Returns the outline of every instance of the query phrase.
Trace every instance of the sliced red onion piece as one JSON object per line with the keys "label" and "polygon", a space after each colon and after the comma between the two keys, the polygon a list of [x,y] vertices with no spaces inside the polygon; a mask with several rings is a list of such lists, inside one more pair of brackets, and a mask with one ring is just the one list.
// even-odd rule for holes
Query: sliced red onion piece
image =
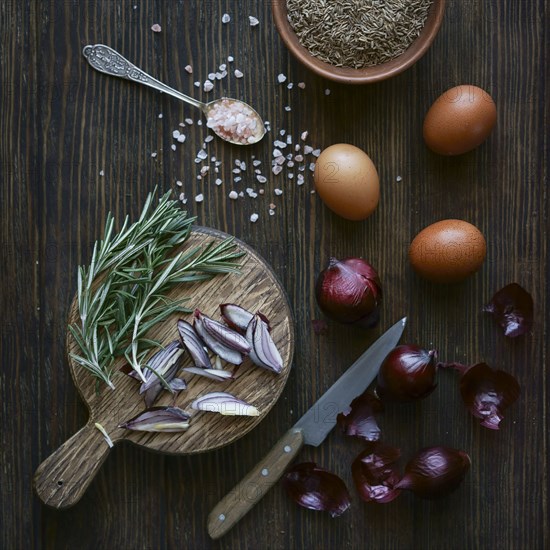
{"label": "sliced red onion piece", "polygon": [[352,474],[356,488],[362,500],[368,502],[387,503],[398,497],[401,491],[395,487],[401,478],[395,464],[400,455],[400,450],[396,448],[378,442],[370,445],[367,449],[358,455],[352,464]]}
{"label": "sliced red onion piece", "polygon": [[[147,390],[144,393],[144,401],[147,408],[151,407],[163,389],[168,389],[164,387],[163,382],[157,377],[153,384],[149,386]],[[180,368],[180,362],[176,361],[172,366],[169,371],[165,373],[163,377],[165,382],[168,383],[169,389],[173,393],[187,388],[185,387],[179,387],[180,385],[174,377]],[[179,381],[181,382],[186,383],[183,381]]]}
{"label": "sliced red onion piece", "polygon": [[247,328],[246,335],[247,340],[249,341],[252,346],[249,356],[252,362],[257,366],[264,368],[268,370],[273,370],[270,365],[263,362],[258,356],[254,348],[254,333],[256,326],[257,321],[254,316]]}
{"label": "sliced red onion piece", "polygon": [[344,482],[340,477],[318,466],[312,462],[306,462],[291,466],[282,477],[282,483],[289,497],[299,505],[305,508],[318,511],[327,511],[333,517],[337,517],[344,513],[351,505],[350,495]]}
{"label": "sliced red onion piece", "polygon": [[181,344],[178,340],[174,340],[158,351],[149,359],[148,363],[149,369],[144,369],[144,375],[146,379],[155,378],[153,370],[159,372],[166,368],[166,363],[170,361],[171,357],[175,354],[180,355],[183,351]]}
{"label": "sliced red onion piece", "polygon": [[195,365],[196,366],[202,368],[211,368],[210,360],[202,342],[192,325],[186,321],[180,319],[177,324],[178,330],[183,343],[185,347],[191,356]]}
{"label": "sliced red onion piece", "polygon": [[383,411],[383,403],[376,397],[367,391],[352,400],[350,408],[347,412],[340,413],[337,417],[337,423],[346,435],[353,436],[372,442],[380,440],[381,431],[373,414]]}
{"label": "sliced red onion piece", "polygon": [[261,367],[266,368],[280,374],[283,367],[283,363],[282,358],[273,341],[269,332],[267,324],[259,315],[255,315],[247,328],[246,337],[252,346],[250,357],[254,364]]}
{"label": "sliced red onion piece", "polygon": [[224,392],[211,392],[200,397],[191,403],[191,408],[197,410],[215,412],[223,415],[234,416],[258,416],[259,412],[256,408],[243,400],[237,398],[231,394]]}
{"label": "sliced red onion piece", "polygon": [[262,313],[258,311],[256,314],[265,324],[267,328],[268,331],[271,332],[271,328],[269,319]]}
{"label": "sliced red onion piece", "polygon": [[197,309],[195,311],[195,318],[200,320],[204,328],[209,335],[227,348],[231,349],[245,355],[249,353],[251,349],[250,345],[242,335],[223,324],[218,322],[203,314]]}
{"label": "sliced red onion piece", "polygon": [[512,337],[516,337],[524,334],[530,331],[533,323],[534,309],[532,296],[522,287],[516,283],[511,283],[500,290],[494,295],[489,304],[484,307],[484,311],[492,314],[497,322],[504,330],[505,336]]}
{"label": "sliced red onion piece", "polygon": [[190,416],[181,409],[177,407],[153,407],[144,411],[125,423],[118,425],[120,427],[136,431],[159,432],[174,432],[185,431],[189,426]]}
{"label": "sliced red onion piece", "polygon": [[[245,333],[248,326],[254,315],[253,313],[235,304],[226,303],[220,305],[221,316],[227,325],[243,334]],[[257,312],[261,319],[267,324],[268,330],[271,330],[270,323],[267,317],[260,312]]]}
{"label": "sliced red onion piece", "polygon": [[204,400],[207,400],[215,398],[231,398],[236,399],[234,396],[226,392],[217,391],[215,392],[211,392],[202,396],[198,397],[193,403],[198,403]]}
{"label": "sliced red onion piece", "polygon": [[259,359],[254,350],[255,349],[252,349],[249,355],[250,358],[253,364],[268,370],[272,370],[271,367],[266,364],[265,364]]}
{"label": "sliced red onion piece", "polygon": [[419,451],[416,456],[412,458],[406,466],[404,476],[395,487],[399,489],[408,489],[421,498],[432,499],[448,495],[461,484],[471,464],[470,457],[463,451],[446,447],[437,446],[425,448]]}
{"label": "sliced red onion piece", "polygon": [[203,369],[195,367],[187,367],[182,370],[190,373],[209,378],[210,379],[218,381],[224,381],[233,380],[234,376],[232,372],[224,370],[218,369]]}
{"label": "sliced red onion piece", "polygon": [[501,370],[496,370],[483,363],[479,363],[467,369],[462,376],[460,382],[460,391],[464,402],[474,416],[482,420],[481,425],[489,429],[498,430],[503,417],[503,411],[518,399],[520,392],[520,386],[516,379],[511,375]]}
{"label": "sliced red onion piece", "polygon": [[[194,327],[197,333],[208,348],[213,352],[229,363],[237,365],[241,364],[243,359],[241,353],[227,347],[211,336],[205,328],[202,319],[195,317],[194,323]],[[211,368],[210,364],[207,368]]]}
{"label": "sliced red onion piece", "polygon": [[227,303],[220,305],[221,316],[227,324],[227,325],[235,330],[238,330],[244,333],[254,314],[235,304]]}
{"label": "sliced red onion piece", "polygon": [[[177,370],[178,362],[184,351],[178,340],[169,343],[164,349],[162,349],[152,356],[143,370],[147,382],[142,383],[140,389],[140,393],[146,392],[150,387],[160,385],[162,386],[162,382],[157,374],[163,377],[168,382],[173,378]],[[172,370],[172,376],[169,375]]]}
{"label": "sliced red onion piece", "polygon": [[169,382],[170,388],[171,388],[173,392],[178,392],[187,389],[187,385],[184,379],[175,378]]}
{"label": "sliced red onion piece", "polygon": [[[144,394],[144,399],[146,407],[151,407],[163,388],[167,389],[165,383],[169,385],[180,367],[180,360],[184,352],[179,342],[177,340],[170,343],[164,348],[153,355],[148,362],[148,368],[144,368],[143,372],[146,382],[140,384],[140,394]],[[124,365],[120,370],[141,382],[141,379],[130,365]],[[151,369],[155,369],[156,375]]]}

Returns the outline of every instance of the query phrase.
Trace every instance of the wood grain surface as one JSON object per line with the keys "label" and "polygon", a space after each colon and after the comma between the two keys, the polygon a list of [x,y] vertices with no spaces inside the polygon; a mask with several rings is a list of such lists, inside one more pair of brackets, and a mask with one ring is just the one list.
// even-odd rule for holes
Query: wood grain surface
{"label": "wood grain surface", "polygon": [[[547,158],[548,98],[548,14],[545,0],[449,0],[441,31],[426,56],[402,75],[374,85],[354,87],[326,82],[303,69],[285,50],[272,24],[270,1],[244,0],[89,0],[7,0],[0,3],[0,189],[2,342],[0,460],[0,548],[244,549],[327,548],[541,550],[548,547],[548,304],[549,291]],[[292,371],[282,396],[260,425],[233,444],[206,454],[167,457],[132,445],[116,446],[81,501],[69,511],[56,511],[42,505],[32,490],[32,475],[42,461],[87,422],[87,411],[72,381],[65,353],[66,318],[76,287],[76,266],[87,261],[109,211],[136,216],[147,194],[155,185],[187,194],[187,207],[200,223],[233,234],[252,246],[270,263],[288,293],[296,324],[296,352]],[[437,390],[422,403],[387,409],[380,421],[385,441],[401,446],[404,461],[423,445],[442,444],[464,449],[472,457],[472,468],[459,491],[438,502],[420,501],[407,494],[385,507],[361,503],[352,484],[350,465],[363,446],[334,431],[319,448],[303,448],[299,460],[312,460],[343,477],[353,496],[352,508],[338,519],[296,507],[278,484],[227,536],[212,542],[205,529],[209,512],[376,337],[404,314],[410,318],[404,340],[438,348],[442,360],[483,361],[514,374],[522,386],[521,398],[506,414],[499,433],[480,427],[462,405],[453,373],[441,374]],[[363,223],[346,222],[325,208],[314,193],[310,171],[301,187],[284,173],[277,178],[269,171],[275,134],[284,129],[296,139],[307,129],[312,148],[348,141],[368,151],[381,177],[381,203],[374,215]],[[107,43],[148,72],[184,92],[206,100],[218,93],[250,101],[271,124],[271,133],[248,151],[215,140],[207,145],[208,155],[219,159],[220,187],[211,175],[201,181],[195,158],[208,132],[197,124],[200,112],[154,91],[96,73],[81,57],[83,45]],[[330,323],[328,334],[316,336],[310,321],[320,317],[313,294],[314,279],[331,256],[364,256],[379,270],[385,291],[380,324],[374,331],[362,332]],[[475,151],[457,158],[442,158],[427,150],[421,136],[422,119],[434,99],[449,87],[466,83],[479,85],[495,97],[499,122],[488,141]],[[482,271],[464,283],[448,287],[430,285],[413,274],[407,260],[408,243],[425,226],[442,218],[462,218],[477,225],[487,238],[488,254]],[[514,280],[530,291],[535,301],[535,322],[531,335],[510,341],[481,309],[495,291]],[[252,154],[262,161],[266,194],[230,201],[229,190],[258,189],[251,174]],[[227,75],[208,95],[194,86],[230,56],[236,58]],[[242,181],[234,182],[235,159],[248,163]],[[185,132],[187,141],[171,151],[173,129]],[[249,27],[248,15],[258,16],[261,25]],[[283,86],[276,81],[279,72],[289,77]],[[233,17],[227,25],[220,22],[225,11]],[[159,34],[149,30],[155,22],[163,27]],[[189,116],[195,124],[177,127]],[[193,198],[203,192],[202,204]]]}

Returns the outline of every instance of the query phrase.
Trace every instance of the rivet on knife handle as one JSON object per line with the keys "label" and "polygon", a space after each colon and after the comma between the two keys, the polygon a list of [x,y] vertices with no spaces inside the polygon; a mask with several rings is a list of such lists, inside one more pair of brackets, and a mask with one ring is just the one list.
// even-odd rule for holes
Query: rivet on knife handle
{"label": "rivet on knife handle", "polygon": [[208,516],[208,533],[214,539],[221,537],[235,525],[269,490],[281,477],[287,467],[301,449],[304,443],[304,438],[301,430],[293,428],[284,435],[258,465],[217,504]]}

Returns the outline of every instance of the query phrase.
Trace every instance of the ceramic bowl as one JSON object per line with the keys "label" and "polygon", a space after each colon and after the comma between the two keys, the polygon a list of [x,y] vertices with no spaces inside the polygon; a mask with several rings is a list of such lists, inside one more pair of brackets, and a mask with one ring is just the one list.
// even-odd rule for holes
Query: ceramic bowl
{"label": "ceramic bowl", "polygon": [[429,48],[438,32],[442,22],[446,0],[435,0],[430,8],[426,22],[419,36],[404,53],[392,60],[378,65],[359,69],[339,67],[327,63],[312,55],[300,42],[288,20],[287,13],[286,0],[272,0],[272,7],[275,25],[283,41],[293,55],[306,67],[321,76],[337,82],[352,84],[367,84],[387,79],[404,71],[410,67],[424,55]]}

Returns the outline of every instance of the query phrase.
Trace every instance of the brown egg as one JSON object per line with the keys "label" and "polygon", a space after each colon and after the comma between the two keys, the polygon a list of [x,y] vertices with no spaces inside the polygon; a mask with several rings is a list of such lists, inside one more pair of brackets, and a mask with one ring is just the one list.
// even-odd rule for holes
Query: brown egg
{"label": "brown egg", "polygon": [[367,154],[357,147],[347,144],[336,144],[329,147],[322,152],[316,163],[314,177],[316,191],[327,207],[340,216],[349,220],[358,221],[366,219],[375,209],[379,200],[379,179],[377,171],[372,161]]}
{"label": "brown egg", "polygon": [[495,125],[497,116],[495,103],[488,93],[478,87],[471,85],[462,85],[450,89],[440,96],[429,109],[424,121],[423,131],[424,139],[429,148],[435,152],[444,155],[459,155],[472,150],[486,140]]}
{"label": "brown egg", "polygon": [[465,221],[456,219],[447,219],[435,223],[422,230],[412,241],[409,251],[409,260],[415,271],[424,278],[437,283],[451,283],[461,281],[479,270],[482,265],[486,255],[486,242],[482,233],[473,225]]}

